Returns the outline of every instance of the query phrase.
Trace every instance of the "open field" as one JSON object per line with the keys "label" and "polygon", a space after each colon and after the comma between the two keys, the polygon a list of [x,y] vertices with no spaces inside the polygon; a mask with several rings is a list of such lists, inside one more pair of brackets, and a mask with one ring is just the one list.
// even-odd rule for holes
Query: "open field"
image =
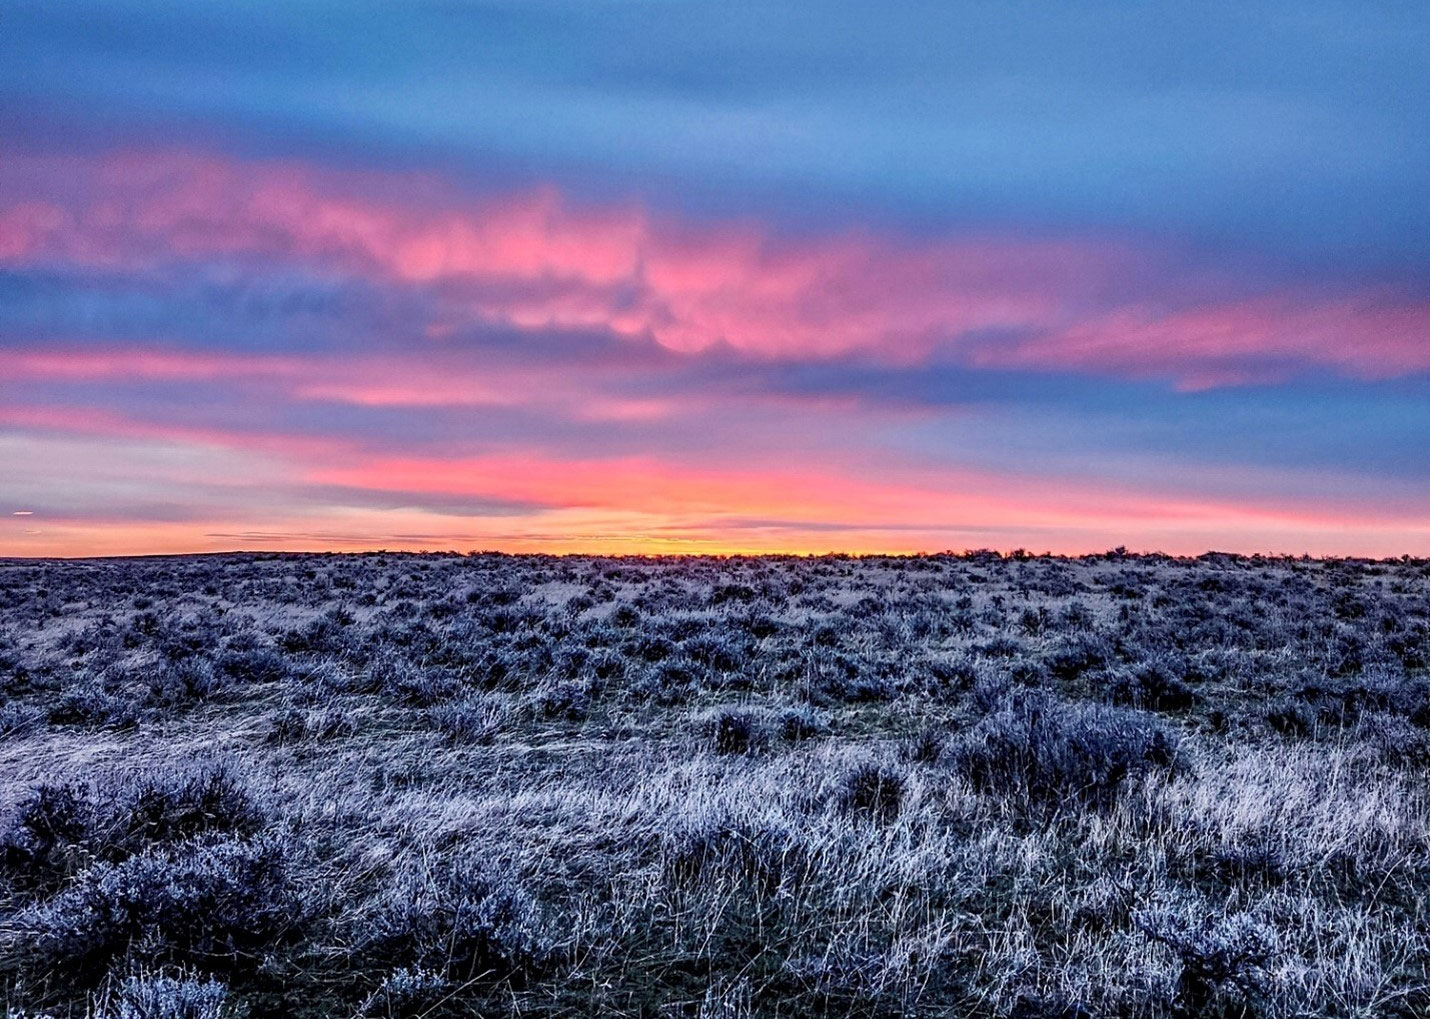
{"label": "open field", "polygon": [[627,559],[435,555],[267,555],[0,564],[0,992],[15,1014],[175,1017],[258,1016],[1001,1016],[1042,1019],[1112,1016],[1426,1016],[1430,1007],[1430,562],[1109,555],[1076,560],[1026,557]]}

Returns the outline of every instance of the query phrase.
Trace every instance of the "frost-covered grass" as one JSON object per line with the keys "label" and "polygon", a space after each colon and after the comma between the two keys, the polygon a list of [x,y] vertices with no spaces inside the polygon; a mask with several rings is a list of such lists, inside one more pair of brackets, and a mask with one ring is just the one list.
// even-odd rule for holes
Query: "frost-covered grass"
{"label": "frost-covered grass", "polygon": [[146,1017],[293,1016],[1017,1016],[1413,1016],[1430,1014],[1430,674],[1430,563],[1106,556],[1074,560],[982,554],[912,558],[623,559],[388,554],[360,556],[237,556],[0,565],[0,992],[13,1014]]}

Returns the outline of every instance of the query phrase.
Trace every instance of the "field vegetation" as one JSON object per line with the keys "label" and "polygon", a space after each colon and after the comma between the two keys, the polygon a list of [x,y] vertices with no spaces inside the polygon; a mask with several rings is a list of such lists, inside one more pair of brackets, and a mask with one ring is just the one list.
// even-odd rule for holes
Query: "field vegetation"
{"label": "field vegetation", "polygon": [[617,558],[434,554],[247,555],[59,562],[0,561],[0,996],[11,1015],[146,1019],[507,1016],[742,1017],[1413,1017],[1430,1013],[1430,561],[1134,556],[1120,551],[1079,559],[981,553],[904,558]]}

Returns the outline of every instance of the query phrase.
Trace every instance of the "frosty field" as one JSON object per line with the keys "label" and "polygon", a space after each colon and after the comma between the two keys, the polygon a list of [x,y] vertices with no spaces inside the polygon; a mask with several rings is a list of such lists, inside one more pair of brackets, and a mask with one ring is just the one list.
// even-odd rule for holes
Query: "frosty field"
{"label": "frosty field", "polygon": [[1430,1014],[1430,562],[1137,556],[1117,552],[1077,560],[987,553],[909,558],[615,558],[432,554],[266,555],[0,563],[0,993],[12,1014],[123,1017],[307,1016],[973,1017],[1416,1016]]}

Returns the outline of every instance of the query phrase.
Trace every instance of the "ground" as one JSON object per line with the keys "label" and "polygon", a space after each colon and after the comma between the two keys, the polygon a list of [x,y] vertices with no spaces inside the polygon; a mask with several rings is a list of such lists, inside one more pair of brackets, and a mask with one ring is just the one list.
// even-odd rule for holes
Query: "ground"
{"label": "ground", "polygon": [[1019,1016],[1412,1016],[1430,1014],[1430,794],[1430,562],[1113,554],[1075,559],[982,553],[904,558],[613,558],[435,554],[266,555],[0,563],[0,992],[13,1014],[146,1017],[287,1016]]}

